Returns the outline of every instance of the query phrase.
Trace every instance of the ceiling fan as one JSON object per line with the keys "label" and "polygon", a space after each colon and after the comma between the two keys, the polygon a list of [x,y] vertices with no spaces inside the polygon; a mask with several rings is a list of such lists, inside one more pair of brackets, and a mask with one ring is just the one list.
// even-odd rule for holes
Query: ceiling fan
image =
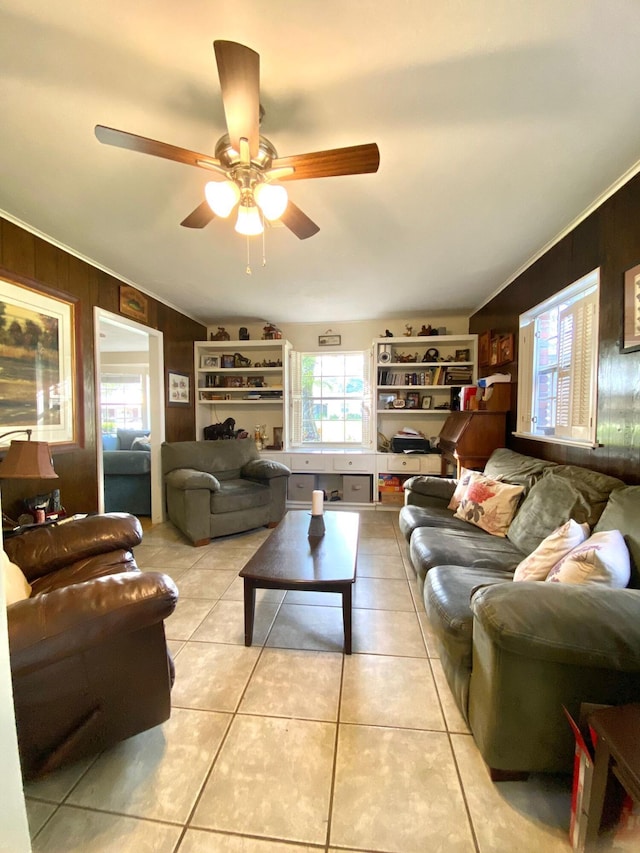
{"label": "ceiling fan", "polygon": [[279,220],[300,239],[306,239],[319,231],[319,227],[298,207],[288,199],[287,191],[279,182],[376,172],[379,165],[379,151],[376,143],[371,143],[279,158],[274,145],[259,132],[261,113],[259,82],[259,54],[244,45],[232,41],[216,40],[214,46],[228,133],[219,139],[211,156],[100,125],[95,126],[95,134],[100,142],[179,162],[212,171],[219,177],[205,185],[205,199],[180,224],[185,227],[202,228],[217,216],[226,217],[238,206],[236,231],[249,236],[263,232],[263,217],[270,221]]}

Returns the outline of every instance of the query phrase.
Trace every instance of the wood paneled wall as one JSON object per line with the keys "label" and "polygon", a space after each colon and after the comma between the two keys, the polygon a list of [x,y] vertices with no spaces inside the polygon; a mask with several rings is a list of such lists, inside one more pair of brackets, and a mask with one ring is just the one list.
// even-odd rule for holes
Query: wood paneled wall
{"label": "wood paneled wall", "polygon": [[[598,389],[598,416],[597,435],[600,446],[594,449],[575,448],[509,437],[508,443],[514,450],[558,462],[588,466],[635,484],[640,483],[640,352],[620,353],[622,329],[624,271],[640,262],[640,174],[627,183],[479,311],[470,317],[470,331],[480,333],[488,329],[514,333],[517,339],[519,314],[539,303],[594,269],[600,266],[600,327]],[[507,368],[517,379],[517,362]],[[515,407],[510,424],[515,427]]]}
{"label": "wood paneled wall", "polygon": [[[97,452],[96,432],[93,309],[95,305],[115,314],[119,314],[119,280],[0,217],[0,266],[6,270],[73,295],[80,300],[81,358],[84,392],[83,447],[65,452],[54,453],[54,465],[59,478],[55,485],[60,488],[63,505],[69,513],[97,511]],[[165,367],[189,374],[193,390],[193,341],[206,338],[206,327],[149,297],[149,326],[163,332]],[[165,413],[165,433],[167,441],[192,440],[195,428],[194,401],[190,407],[167,407]],[[51,481],[30,481],[27,488],[24,482],[5,480],[2,485],[3,508],[10,514],[19,514],[23,497],[51,490]]]}

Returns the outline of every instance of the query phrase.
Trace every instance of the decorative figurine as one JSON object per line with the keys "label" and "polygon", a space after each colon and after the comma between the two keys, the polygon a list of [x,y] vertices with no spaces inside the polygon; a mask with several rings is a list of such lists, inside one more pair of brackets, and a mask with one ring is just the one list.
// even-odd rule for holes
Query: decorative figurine
{"label": "decorative figurine", "polygon": [[215,341],[230,341],[230,334],[226,331],[225,327],[220,327],[219,325],[217,334],[211,333],[210,340]]}
{"label": "decorative figurine", "polygon": [[269,323],[263,327],[263,333],[262,340],[280,340],[282,337],[282,332],[273,324]]}
{"label": "decorative figurine", "polygon": [[423,324],[420,331],[418,332],[418,336],[430,336],[432,333],[432,328],[430,324],[428,327]]}
{"label": "decorative figurine", "polygon": [[405,328],[406,330],[404,334],[404,336],[408,337],[412,337],[413,335],[413,328],[410,324],[405,324]]}

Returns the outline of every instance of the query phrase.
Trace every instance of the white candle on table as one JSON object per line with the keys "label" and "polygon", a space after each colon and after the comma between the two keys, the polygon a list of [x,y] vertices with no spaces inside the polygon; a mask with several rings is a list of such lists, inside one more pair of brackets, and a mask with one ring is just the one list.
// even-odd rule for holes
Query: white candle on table
{"label": "white candle on table", "polygon": [[322,490],[314,490],[312,493],[312,515],[323,515],[323,504],[324,494]]}

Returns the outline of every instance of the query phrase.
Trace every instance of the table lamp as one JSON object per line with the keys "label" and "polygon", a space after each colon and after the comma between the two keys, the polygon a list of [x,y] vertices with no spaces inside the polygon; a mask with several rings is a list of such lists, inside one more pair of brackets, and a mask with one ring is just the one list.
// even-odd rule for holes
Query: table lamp
{"label": "table lamp", "polygon": [[[58,477],[54,469],[48,442],[44,441],[31,441],[32,429],[19,429],[10,431],[0,435],[0,441],[8,435],[21,434],[27,434],[27,441],[12,440],[9,449],[4,458],[0,463],[0,479],[57,479]],[[15,527],[15,523],[3,513],[3,522]]]}

